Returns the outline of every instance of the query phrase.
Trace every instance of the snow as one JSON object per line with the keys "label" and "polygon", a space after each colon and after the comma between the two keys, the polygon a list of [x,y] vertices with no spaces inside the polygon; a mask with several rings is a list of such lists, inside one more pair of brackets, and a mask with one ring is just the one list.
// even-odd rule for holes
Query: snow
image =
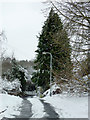
{"label": "snow", "polygon": [[44,102],[48,103],[52,106],[53,106],[56,112],[59,116],[59,118],[88,118],[88,96],[81,96],[83,97],[76,96],[72,96],[65,94],[59,94],[55,95],[52,95],[51,98],[48,94],[46,97],[42,98],[36,97],[32,98],[28,98],[29,102],[30,101],[32,105],[32,110],[33,114],[32,118],[42,118],[48,115],[45,112],[44,107],[40,100],[41,98],[42,100],[43,98]]}
{"label": "snow", "polygon": [[55,109],[55,110],[58,114],[60,118],[88,118],[88,97],[86,96],[81,97],[75,96],[68,96],[64,94],[57,94],[59,95],[54,95],[51,97],[47,95],[47,96],[42,99],[46,100],[44,101],[51,104]]}
{"label": "snow", "polygon": [[46,113],[45,113],[43,104],[41,103],[38,97],[32,97],[34,98],[29,98],[27,99],[31,102],[32,106],[32,114],[33,112],[32,118],[40,118],[44,117]]}
{"label": "snow", "polygon": [[[51,93],[57,89],[60,88],[57,84],[55,84],[51,86]],[[49,89],[42,94],[44,95],[47,96],[45,95],[49,96],[50,94],[50,89]]]}
{"label": "snow", "polygon": [[19,70],[25,73],[25,80],[28,81],[32,82],[31,79],[31,77],[27,69],[26,69],[21,66],[19,66]]}
{"label": "snow", "polygon": [[[53,95],[50,98],[50,89],[48,90],[44,93],[45,96],[46,94],[46,96],[42,98],[36,97],[32,98],[28,98],[29,101],[31,102],[32,106],[33,115],[32,118],[41,118],[47,116],[47,115],[44,110],[44,107],[40,100],[41,99],[45,100],[43,101],[47,103],[48,103],[52,106],[53,106],[56,112],[59,116],[59,118],[88,118],[88,96],[87,94],[82,96],[81,97],[74,94],[65,93]],[[54,84],[51,89],[51,91],[53,91],[57,89],[58,88],[60,88],[55,84]]]}
{"label": "snow", "polygon": [[[50,98],[50,89],[48,90],[43,94],[46,95],[44,98],[40,98],[35,96],[36,97],[31,98],[27,98],[30,102],[32,105],[32,118],[42,118],[46,116],[47,116],[46,112],[42,103],[40,100],[41,99],[45,100],[44,101],[44,102],[48,103],[52,106],[53,106],[55,110],[61,119],[62,118],[88,118],[88,95],[78,96],[74,94],[73,95],[68,93],[62,92],[64,93],[60,94],[52,95]],[[16,87],[21,85],[17,82],[19,80],[16,80],[12,82],[8,82],[7,80],[5,81],[6,80],[2,81],[0,78],[0,87],[1,91],[0,96],[0,119],[4,118],[2,117],[14,118],[15,116],[16,114],[16,116],[20,115],[20,107],[22,102],[22,98],[15,96],[6,94],[2,94],[2,90],[5,89],[12,90],[10,89],[18,88]],[[51,92],[55,91],[58,87],[59,88],[57,84],[53,84],[51,88]],[[85,80],[87,79],[85,75]],[[89,98],[90,100],[90,95]]]}
{"label": "snow", "polygon": [[[18,115],[20,114],[19,110],[21,105],[22,99],[19,97],[14,96],[12,95],[13,96],[6,94],[0,94],[0,119],[4,118],[2,117],[14,118],[15,115],[19,116]],[[5,112],[2,112],[3,111]]]}
{"label": "snow", "polygon": [[5,91],[13,90],[14,89],[18,91],[21,91],[20,86],[21,85],[19,80],[17,79],[16,79],[13,81],[12,82],[7,80],[8,79],[4,79],[4,80],[0,78],[0,93],[8,93]]}
{"label": "snow", "polygon": [[[46,103],[50,103],[52,107],[53,106],[55,109],[55,110],[61,119],[62,118],[88,118],[88,94],[84,95],[83,93],[83,96],[78,96],[77,94],[73,94],[72,92],[72,94],[65,92],[64,92],[61,94],[52,95],[50,98],[50,89],[49,89],[43,94],[46,95],[45,97],[41,99],[44,99]],[[57,89],[58,88],[59,88],[57,84],[53,84],[55,85],[52,85],[51,89],[51,93]],[[85,78],[86,80],[86,77]]]}

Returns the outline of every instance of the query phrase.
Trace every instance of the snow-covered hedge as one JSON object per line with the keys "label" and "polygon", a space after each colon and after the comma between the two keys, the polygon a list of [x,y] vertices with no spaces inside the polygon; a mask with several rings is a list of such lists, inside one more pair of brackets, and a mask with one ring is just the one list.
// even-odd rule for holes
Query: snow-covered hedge
{"label": "snow-covered hedge", "polygon": [[6,79],[3,80],[0,76],[0,93],[6,93],[10,91],[14,91],[19,92],[21,91],[20,86],[21,85],[19,80],[17,79],[15,79],[15,80],[11,82]]}
{"label": "snow-covered hedge", "polygon": [[[54,82],[51,88],[51,93],[52,95],[64,93],[68,94],[81,96],[87,94],[88,94],[89,90],[90,91],[89,85],[90,83],[88,78],[89,76],[90,75],[86,76],[88,75],[84,76],[83,77],[83,78],[78,81],[79,80],[71,80],[73,81],[68,80],[68,81],[64,83],[63,81],[62,83],[60,79],[59,82],[55,83]],[[49,89],[42,94],[45,96],[50,95],[50,89]]]}

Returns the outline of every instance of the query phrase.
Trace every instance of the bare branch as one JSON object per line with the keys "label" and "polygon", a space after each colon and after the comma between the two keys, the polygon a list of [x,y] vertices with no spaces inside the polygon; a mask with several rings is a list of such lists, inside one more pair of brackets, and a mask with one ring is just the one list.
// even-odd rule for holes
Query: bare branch
{"label": "bare branch", "polygon": [[7,109],[6,109],[2,111],[1,110],[0,114],[4,113]]}

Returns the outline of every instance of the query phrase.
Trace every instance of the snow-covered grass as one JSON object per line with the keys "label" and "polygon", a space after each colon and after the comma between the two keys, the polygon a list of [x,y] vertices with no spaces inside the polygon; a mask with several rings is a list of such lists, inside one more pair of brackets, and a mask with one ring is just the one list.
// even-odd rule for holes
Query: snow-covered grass
{"label": "snow-covered grass", "polygon": [[32,106],[32,114],[33,112],[32,118],[41,118],[45,116],[44,107],[42,103],[40,101],[38,97],[33,97],[35,98],[29,98],[27,99],[31,102]]}
{"label": "snow-covered grass", "polygon": [[[43,94],[47,97],[42,98],[46,101],[45,102],[49,103],[54,107],[56,112],[58,113],[60,118],[88,118],[88,94],[84,95],[86,94],[82,94],[81,96],[78,94],[76,94],[64,92],[61,94],[52,95],[52,97],[50,97],[50,89],[48,90]],[[55,84],[53,85],[52,85],[51,90],[52,94],[58,87],[58,86],[59,85]]]}
{"label": "snow-covered grass", "polygon": [[[50,93],[50,89],[48,90],[43,94],[47,96],[43,98],[34,97],[35,98],[28,98],[28,101],[29,99],[32,105],[32,108],[33,114],[32,118],[41,118],[47,116],[47,114],[45,113],[43,104],[40,101],[40,99],[43,99],[44,101],[44,102],[48,103],[52,106],[53,106],[55,110],[59,116],[59,118],[88,118],[88,96],[87,94],[80,97],[81,96],[77,96],[77,94],[73,94],[65,93],[53,95],[50,98]],[[57,84],[53,85],[51,89],[52,89],[51,91],[56,90],[58,88],[60,88],[56,85]]]}
{"label": "snow-covered grass", "polygon": [[49,103],[54,107],[56,112],[58,113],[60,118],[88,118],[88,96],[84,97],[86,96],[82,97],[76,96],[67,96],[67,94],[65,95],[66,94],[62,94],[60,95],[59,93],[58,95],[54,95],[51,97],[47,95],[47,96],[43,98],[45,101],[45,102]]}
{"label": "snow-covered grass", "polygon": [[19,97],[13,96],[6,94],[0,94],[0,119],[4,118],[2,117],[14,118],[15,114],[17,116],[20,114],[19,109],[21,108],[19,108],[21,105],[22,99]]}

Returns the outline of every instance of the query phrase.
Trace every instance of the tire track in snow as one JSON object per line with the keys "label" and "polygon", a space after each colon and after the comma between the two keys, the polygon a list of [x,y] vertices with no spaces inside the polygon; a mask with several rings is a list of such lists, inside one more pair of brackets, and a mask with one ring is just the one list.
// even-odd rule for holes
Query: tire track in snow
{"label": "tire track in snow", "polygon": [[48,115],[49,116],[43,118],[59,118],[59,116],[55,111],[53,107],[48,103],[44,102],[44,100],[40,100],[44,106],[45,111]]}

